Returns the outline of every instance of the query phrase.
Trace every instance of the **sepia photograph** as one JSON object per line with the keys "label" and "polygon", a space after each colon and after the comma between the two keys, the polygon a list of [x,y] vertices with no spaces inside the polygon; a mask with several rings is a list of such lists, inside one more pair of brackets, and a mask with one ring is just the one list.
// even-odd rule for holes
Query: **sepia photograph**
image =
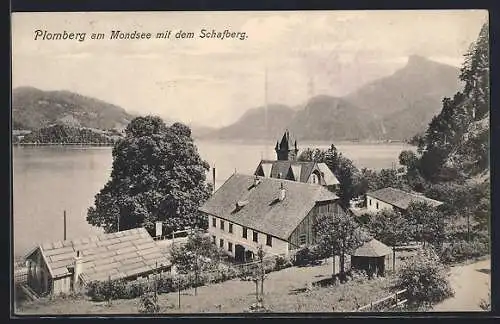
{"label": "sepia photograph", "polygon": [[490,73],[489,19],[487,10],[314,10],[308,11],[166,11],[106,12],[15,12],[11,14],[11,43],[12,251],[11,316],[170,316],[181,314],[229,314],[350,313],[491,312]]}

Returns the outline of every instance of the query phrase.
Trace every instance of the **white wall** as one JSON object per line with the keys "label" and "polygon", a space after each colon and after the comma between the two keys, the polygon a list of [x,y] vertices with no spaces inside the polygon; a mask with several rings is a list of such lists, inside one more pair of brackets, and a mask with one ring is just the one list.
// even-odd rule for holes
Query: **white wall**
{"label": "white wall", "polygon": [[[367,200],[366,202],[367,206],[367,210],[370,212],[376,213],[384,209],[394,209],[394,207],[392,205],[367,195]],[[377,202],[378,204],[378,209],[377,206]],[[370,203],[371,200],[371,205]]]}
{"label": "white wall", "polygon": [[[229,224],[231,223],[224,219],[224,231],[220,229],[220,219],[216,217],[216,227],[212,227],[212,222],[213,216],[208,216],[209,223],[208,231],[212,241],[212,235],[216,237],[215,245],[219,248],[221,237],[224,241],[224,249],[229,255],[235,256],[235,245],[239,244],[245,247],[246,250],[250,250],[256,253],[259,245],[262,245],[264,251],[268,254],[288,254],[288,242],[272,236],[272,247],[266,245],[267,239],[267,235],[261,232],[257,232],[258,236],[258,242],[253,242],[253,230],[250,228],[247,229],[247,239],[243,238],[243,226],[233,223],[233,233],[229,233]],[[228,252],[228,243],[233,243],[232,252]]]}

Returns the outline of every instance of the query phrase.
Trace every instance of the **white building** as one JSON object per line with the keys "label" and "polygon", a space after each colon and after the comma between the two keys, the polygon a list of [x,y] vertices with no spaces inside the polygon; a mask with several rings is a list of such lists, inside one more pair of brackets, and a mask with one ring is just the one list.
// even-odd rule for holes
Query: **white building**
{"label": "white building", "polygon": [[419,194],[412,193],[389,187],[367,193],[366,196],[366,208],[369,213],[376,213],[385,209],[390,209],[403,212],[407,210],[408,206],[413,202],[422,202],[427,203],[434,207],[441,206],[443,203],[437,200],[431,199]]}
{"label": "white building", "polygon": [[260,245],[266,253],[272,255],[286,255],[302,246],[314,244],[315,240],[313,226],[319,214],[327,213],[339,213],[343,212],[341,208],[337,203],[338,197],[323,186],[287,180],[245,175],[233,174],[200,209],[208,218],[208,230],[214,244],[224,249],[229,254],[239,261],[245,261],[253,258]]}

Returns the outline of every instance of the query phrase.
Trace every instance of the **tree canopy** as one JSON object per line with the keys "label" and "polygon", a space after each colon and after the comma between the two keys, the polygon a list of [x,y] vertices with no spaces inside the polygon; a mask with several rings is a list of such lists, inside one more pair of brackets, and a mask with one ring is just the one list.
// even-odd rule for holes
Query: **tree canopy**
{"label": "tree canopy", "polygon": [[168,127],[158,116],[136,117],[129,123],[125,131],[125,137],[117,142],[112,150],[113,162],[110,179],[95,197],[95,205],[88,209],[87,220],[90,225],[102,227],[107,232],[123,230],[139,227],[144,227],[152,233],[156,221],[164,222],[164,234],[189,226],[205,227],[206,219],[196,210],[209,196],[212,189],[210,184],[206,184],[206,173],[209,169],[208,163],[202,160],[192,139],[190,128],[178,122]]}
{"label": "tree canopy", "polygon": [[419,168],[423,177],[432,182],[455,180],[477,174],[489,168],[489,53],[488,24],[484,24],[477,39],[466,54],[459,78],[464,84],[463,90],[457,93],[451,98],[444,98],[441,112],[432,119],[424,136],[418,139],[419,151],[422,155],[419,162]]}
{"label": "tree canopy", "polygon": [[341,278],[345,277],[345,254],[351,253],[357,248],[370,239],[370,237],[353,218],[345,213],[337,213],[333,214],[322,214],[313,226],[313,231],[315,232],[319,254],[324,257],[334,255],[338,255],[340,258],[340,276]]}

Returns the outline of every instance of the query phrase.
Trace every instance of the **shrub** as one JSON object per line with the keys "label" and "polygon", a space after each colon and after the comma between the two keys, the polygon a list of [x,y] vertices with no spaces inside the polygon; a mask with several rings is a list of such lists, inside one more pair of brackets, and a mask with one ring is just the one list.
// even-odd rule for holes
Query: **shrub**
{"label": "shrub", "polygon": [[142,294],[139,303],[139,312],[148,314],[155,313],[159,313],[159,306],[157,300],[157,299],[154,295],[150,294]]}
{"label": "shrub", "polygon": [[[127,291],[126,288],[126,282],[122,280],[113,280],[109,281],[96,282],[98,281],[90,282],[87,286],[87,295],[90,296],[92,300],[97,301],[103,301],[111,299],[116,299],[125,298],[122,296],[126,296]],[[138,296],[134,296],[133,298]]]}
{"label": "shrub", "polygon": [[305,247],[300,249],[296,252],[293,265],[298,266],[306,266],[312,263],[314,258],[314,255],[309,247]]}
{"label": "shrub", "polygon": [[277,256],[275,260],[274,271],[278,271],[292,266],[292,263],[289,258],[288,258],[281,256]]}
{"label": "shrub", "polygon": [[447,263],[452,263],[459,262],[463,261],[467,259],[476,258],[485,255],[489,253],[489,246],[483,242],[477,241],[473,241],[469,242],[465,241],[459,241],[442,248],[440,252],[440,258],[442,262]]}
{"label": "shrub", "polygon": [[418,305],[423,305],[427,303],[433,304],[438,302],[453,295],[454,293],[449,283],[446,270],[442,263],[440,263],[439,258],[432,249],[423,249],[414,257],[404,263],[399,273],[397,285],[402,289],[407,289],[407,297],[410,303]]}

